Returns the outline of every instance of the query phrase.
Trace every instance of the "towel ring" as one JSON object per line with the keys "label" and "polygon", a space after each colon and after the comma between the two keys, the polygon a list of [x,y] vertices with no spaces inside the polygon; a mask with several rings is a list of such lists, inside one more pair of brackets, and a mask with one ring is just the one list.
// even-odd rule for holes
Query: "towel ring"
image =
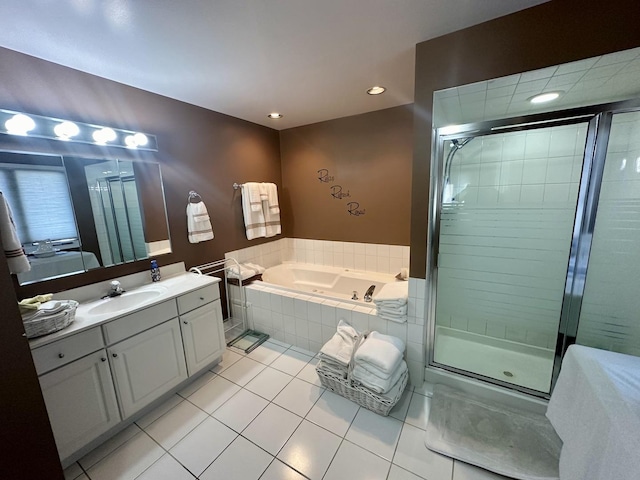
{"label": "towel ring", "polygon": [[202,202],[202,199],[200,195],[196,192],[192,190],[192,191],[189,192],[188,201],[191,203],[198,203]]}

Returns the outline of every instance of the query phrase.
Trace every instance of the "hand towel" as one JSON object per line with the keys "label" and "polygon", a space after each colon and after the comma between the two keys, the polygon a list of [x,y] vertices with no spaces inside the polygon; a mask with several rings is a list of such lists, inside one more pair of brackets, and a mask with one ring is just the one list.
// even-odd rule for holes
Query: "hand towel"
{"label": "hand towel", "polygon": [[354,358],[356,364],[362,364],[367,363],[378,369],[384,374],[390,375],[397,367],[402,360],[403,355],[405,348],[404,342],[399,338],[373,331],[362,344],[355,353]]}
{"label": "hand towel", "polygon": [[[262,203],[263,199],[261,189],[261,184],[257,182],[247,182],[242,185],[242,194],[248,196],[249,204],[251,211],[260,212],[264,209]],[[265,193],[265,199],[266,197],[266,191]]]}
{"label": "hand towel", "polygon": [[324,344],[320,351],[320,353],[345,366],[349,364],[355,341],[359,334],[356,330],[345,322],[340,320],[336,332],[330,340]]}
{"label": "hand towel", "polygon": [[47,302],[51,301],[53,296],[52,294],[43,294],[32,297],[24,299],[17,303],[19,307],[21,313],[25,314],[30,312],[34,312],[38,310],[41,306]]}
{"label": "hand towel", "polygon": [[243,280],[245,280],[254,276],[257,274],[256,270],[249,267],[245,264],[246,265],[233,266],[229,267],[227,275],[228,278],[233,278]]}
{"label": "hand towel", "polygon": [[7,261],[10,273],[15,274],[26,272],[31,270],[31,266],[25,254],[21,243],[18,237],[15,223],[13,219],[10,207],[4,196],[0,191],[0,238]]}
{"label": "hand towel", "polygon": [[390,316],[403,316],[407,314],[408,308],[406,304],[399,307],[392,308],[394,307],[384,307],[379,305],[376,310],[376,314],[386,314]]}
{"label": "hand towel", "polygon": [[354,368],[352,374],[352,378],[363,386],[377,393],[387,393],[393,388],[407,368],[406,362],[402,361],[401,362],[389,378],[385,380],[371,373],[358,364]]}
{"label": "hand towel", "polygon": [[[280,212],[279,208],[272,209],[269,200],[270,196],[269,192],[276,188],[275,184],[261,183],[260,186],[261,196],[263,199],[263,212],[265,220],[265,235],[267,238],[272,237],[281,233]],[[275,195],[276,197],[275,204],[277,207],[277,189]]]}
{"label": "hand towel", "polygon": [[[250,191],[252,187],[250,187],[254,182],[242,184],[242,207],[247,239],[250,240],[252,239],[266,236],[265,218],[262,208],[262,203],[260,200],[260,208],[257,210],[253,210]],[[259,198],[259,189],[258,191],[258,200]]]}
{"label": "hand towel", "polygon": [[406,301],[408,297],[408,282],[398,281],[399,282],[388,283],[384,285],[378,294],[374,298],[374,302],[377,304],[384,301]]}
{"label": "hand towel", "polygon": [[213,239],[214,235],[208,213],[205,205],[203,201],[196,203],[188,203],[186,210],[188,231],[188,238],[190,243],[197,243],[208,240]]}
{"label": "hand towel", "polygon": [[255,270],[257,274],[261,274],[265,272],[265,268],[257,264],[255,264],[247,262],[247,263],[242,264],[248,268]]}
{"label": "hand towel", "polygon": [[278,214],[280,213],[278,197],[276,184],[272,183],[263,183],[262,185],[264,190],[263,190],[266,196],[267,204],[271,214]]}

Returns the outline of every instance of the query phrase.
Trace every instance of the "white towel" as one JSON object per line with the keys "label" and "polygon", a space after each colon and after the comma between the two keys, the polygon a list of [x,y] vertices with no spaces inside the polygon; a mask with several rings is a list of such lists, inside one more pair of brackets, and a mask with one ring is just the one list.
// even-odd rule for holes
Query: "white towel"
{"label": "white towel", "polygon": [[[250,182],[242,185],[242,207],[247,239],[250,240],[252,239],[266,236],[265,218],[262,208],[262,203],[260,200],[260,208],[257,210],[253,210],[251,198],[251,186],[255,182]],[[259,188],[258,190],[258,199],[259,197]]]}
{"label": "white towel", "polygon": [[260,190],[265,192],[267,204],[271,214],[278,214],[280,213],[278,197],[276,184],[272,183],[263,183],[262,185],[264,190]]}
{"label": "white towel", "polygon": [[[261,183],[260,186],[261,197],[263,200],[262,204],[266,230],[265,235],[267,238],[272,237],[281,233],[280,212],[277,199],[277,188],[275,184],[271,183]],[[271,196],[275,196],[275,200],[271,200]],[[271,207],[275,204],[275,208]]]}
{"label": "white towel", "polygon": [[406,303],[408,296],[408,282],[404,281],[400,281],[396,282],[385,284],[374,298],[374,303],[378,304],[382,302],[402,302]]}
{"label": "white towel", "polygon": [[383,314],[391,316],[404,316],[407,314],[408,308],[406,304],[399,307],[385,307],[378,305],[376,312],[378,315]]}
{"label": "white towel", "polygon": [[393,371],[389,378],[385,380],[371,373],[367,370],[363,368],[360,364],[356,363],[352,373],[352,378],[357,381],[365,387],[377,393],[386,393],[392,389],[406,370],[407,370],[407,366],[405,362],[401,361],[397,368]]}
{"label": "white towel", "polygon": [[322,346],[320,353],[332,359],[340,364],[345,366],[349,364],[355,341],[359,334],[356,330],[341,319],[337,327],[337,331],[329,341]]}
{"label": "white towel", "polygon": [[229,267],[227,275],[228,278],[233,278],[243,280],[245,280],[254,276],[257,274],[256,270],[248,267],[247,265],[237,265],[239,266],[234,265],[234,266]]}
{"label": "white towel", "polygon": [[16,227],[12,215],[10,207],[5,198],[0,191],[0,235],[1,241],[7,261],[10,273],[14,274],[26,272],[31,270],[30,264],[25,254],[21,243],[18,237]]}
{"label": "white towel", "polygon": [[265,272],[266,269],[260,265],[247,262],[247,263],[242,264],[246,267],[256,271],[257,274],[261,274]]}
{"label": "white towel", "polygon": [[384,319],[384,320],[393,321],[393,322],[403,324],[401,323],[406,323],[408,319],[407,315],[405,315],[395,316],[387,314],[381,313],[376,315],[379,316],[377,317]]}
{"label": "white towel", "polygon": [[355,362],[360,365],[369,364],[379,370],[384,374],[389,375],[393,373],[398,366],[402,359],[405,348],[404,342],[399,338],[373,331],[362,344],[355,353],[354,358]]}
{"label": "white towel", "polygon": [[[242,191],[243,195],[248,195],[249,202],[251,210],[255,212],[261,212],[263,208],[262,203],[263,199],[261,190],[261,184],[257,182],[247,182],[242,185]],[[265,200],[266,198],[266,191],[265,193]]]}
{"label": "white towel", "polygon": [[186,210],[188,233],[188,238],[190,243],[197,243],[208,240],[213,239],[214,235],[208,213],[205,205],[203,201],[196,203],[188,203]]}

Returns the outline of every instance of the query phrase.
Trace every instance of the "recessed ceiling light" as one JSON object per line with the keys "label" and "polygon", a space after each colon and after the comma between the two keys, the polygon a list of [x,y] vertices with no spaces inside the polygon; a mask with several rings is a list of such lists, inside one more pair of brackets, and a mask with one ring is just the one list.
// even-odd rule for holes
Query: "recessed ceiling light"
{"label": "recessed ceiling light", "polygon": [[367,90],[367,94],[372,95],[379,95],[385,92],[386,90],[386,88],[382,86],[373,86]]}
{"label": "recessed ceiling light", "polygon": [[275,112],[268,114],[268,118],[275,119],[279,119],[283,117],[283,115],[279,113]]}
{"label": "recessed ceiling light", "polygon": [[545,103],[555,100],[560,97],[561,93],[562,92],[556,91],[552,92],[547,92],[536,95],[528,99],[530,103],[534,104],[538,104]]}

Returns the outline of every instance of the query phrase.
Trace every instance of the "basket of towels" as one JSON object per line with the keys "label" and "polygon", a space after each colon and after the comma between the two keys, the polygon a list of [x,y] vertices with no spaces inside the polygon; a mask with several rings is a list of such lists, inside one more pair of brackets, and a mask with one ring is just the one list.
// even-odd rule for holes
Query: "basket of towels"
{"label": "basket of towels", "polygon": [[52,300],[52,294],[46,294],[23,300],[19,304],[25,331],[27,338],[33,338],[49,334],[63,329],[73,322],[78,304],[78,302],[71,300]]}
{"label": "basket of towels", "polygon": [[316,367],[316,371],[323,386],[376,413],[386,416],[401,397],[408,381],[407,365],[403,358],[405,344],[401,339],[374,331],[361,334],[344,321],[340,320],[335,334],[320,350],[320,361]]}

